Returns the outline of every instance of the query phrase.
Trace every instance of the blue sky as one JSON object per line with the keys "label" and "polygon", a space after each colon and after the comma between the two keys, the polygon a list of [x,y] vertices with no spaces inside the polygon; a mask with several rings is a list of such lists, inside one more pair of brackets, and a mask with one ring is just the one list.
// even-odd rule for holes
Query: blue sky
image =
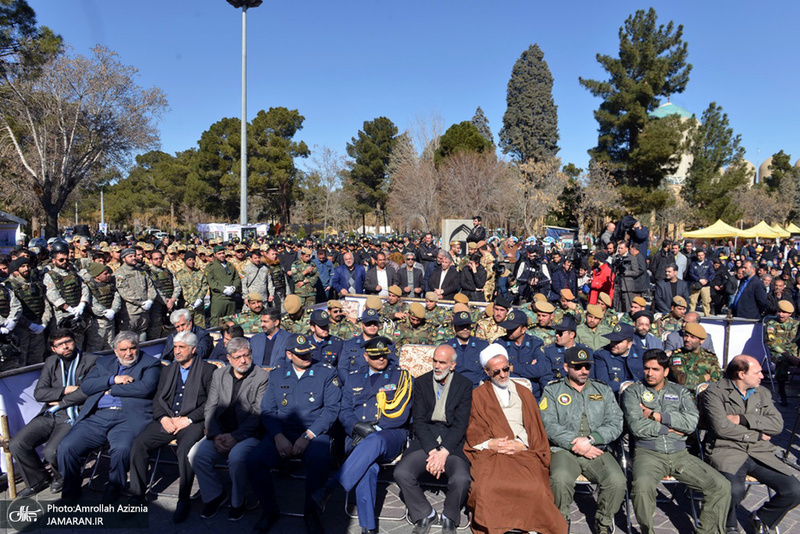
{"label": "blue sky", "polygon": [[[671,100],[699,116],[712,100],[723,107],[747,151],[746,157],[756,165],[781,148],[792,156],[793,162],[800,158],[800,48],[795,27],[800,18],[800,2],[783,0],[760,5],[740,0],[675,1],[650,4],[630,1],[594,2],[540,2],[529,0],[411,0],[281,1],[268,0],[248,13],[248,120],[260,110],[279,105],[298,110],[305,118],[304,129],[295,137],[311,146],[326,146],[341,154],[365,121],[382,115],[391,119],[401,131],[433,116],[440,117],[445,127],[472,117],[478,105],[483,108],[496,139],[505,109],[506,87],[513,63],[530,44],[539,43],[554,77],[554,98],[558,107],[561,159],[584,167],[588,162],[587,150],[596,144],[597,124],[592,114],[601,102],[578,84],[578,77],[606,79],[595,58],[597,52],[617,56],[619,28],[629,14],[654,4],[662,24],[671,20],[683,25],[693,70],[687,90]],[[223,0],[29,0],[40,21],[59,33],[79,54],[99,43],[119,53],[122,61],[139,69],[141,86],[158,86],[166,92],[170,107],[160,124],[162,150],[172,153],[195,146],[202,132],[220,118],[240,116],[241,66],[241,13]]]}

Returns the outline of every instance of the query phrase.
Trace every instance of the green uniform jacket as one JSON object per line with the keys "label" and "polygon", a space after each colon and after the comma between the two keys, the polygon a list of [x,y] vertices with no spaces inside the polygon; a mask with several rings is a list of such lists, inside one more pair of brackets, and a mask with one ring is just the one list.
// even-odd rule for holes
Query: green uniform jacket
{"label": "green uniform jacket", "polygon": [[[782,416],[776,408],[772,400],[772,393],[766,387],[758,387],[745,402],[740,393],[729,379],[725,378],[711,385],[700,395],[701,414],[708,432],[703,440],[708,462],[722,473],[736,473],[748,456],[780,472],[787,472],[786,465],[774,455],[776,447],[770,440],[763,440],[761,435],[775,436],[783,430],[784,424]],[[728,420],[727,415],[740,415],[740,424],[735,424]]]}
{"label": "green uniform jacket", "polygon": [[[308,297],[316,294],[316,284],[319,279],[319,276],[315,264],[312,262],[305,263],[299,260],[293,263],[291,268],[292,274],[292,278],[295,283],[295,294],[301,297]],[[310,266],[313,270],[308,274],[303,274],[303,271]],[[304,282],[301,287],[297,287],[298,282]]]}
{"label": "green uniform jacket", "polygon": [[703,348],[699,347],[697,352],[690,352],[682,348],[671,353],[670,377],[677,383],[685,386],[694,395],[695,388],[701,383],[709,381],[716,382],[722,378],[723,374],[717,358],[714,353]]}
{"label": "green uniform jacket", "polygon": [[571,440],[587,435],[580,432],[582,418],[586,415],[591,436],[594,438],[596,445],[605,445],[617,439],[622,432],[623,414],[610,387],[600,382],[589,379],[580,392],[574,389],[565,378],[549,383],[543,390],[542,399],[539,404],[541,415],[553,452],[572,449]]}
{"label": "green uniform jacket", "polygon": [[[667,380],[664,387],[659,391],[640,382],[635,383],[626,388],[622,396],[622,408],[626,422],[635,441],[635,446],[667,454],[678,452],[685,449],[686,435],[695,431],[699,417],[697,407],[689,392],[685,387]],[[661,422],[645,418],[640,404],[661,414]],[[669,430],[681,431],[682,435]]]}
{"label": "green uniform jacket", "polygon": [[609,340],[603,335],[610,333],[611,329],[601,323],[597,326],[595,331],[593,331],[585,324],[578,325],[576,331],[576,342],[587,346],[594,351],[596,351],[609,344]]}
{"label": "green uniform jacket", "polygon": [[798,321],[790,317],[786,322],[782,323],[775,319],[768,320],[764,326],[764,330],[765,342],[770,351],[773,358],[785,353],[788,353],[793,356],[797,356],[798,352],[798,347],[793,341],[797,333],[798,325]]}
{"label": "green uniform jacket", "polygon": [[241,292],[241,280],[235,268],[229,262],[227,265],[228,270],[227,273],[221,262],[216,259],[205,268],[206,279],[211,293],[212,299],[233,300],[233,295],[229,296],[224,295],[223,291],[226,286],[232,286],[236,288],[235,292]]}

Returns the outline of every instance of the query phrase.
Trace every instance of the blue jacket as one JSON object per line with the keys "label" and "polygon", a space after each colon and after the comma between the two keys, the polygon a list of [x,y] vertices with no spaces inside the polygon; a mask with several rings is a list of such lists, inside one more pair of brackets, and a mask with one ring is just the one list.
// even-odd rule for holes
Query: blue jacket
{"label": "blue jacket", "polygon": [[692,262],[689,268],[687,277],[689,281],[696,282],[702,279],[706,279],[709,284],[714,277],[715,273],[713,266],[707,258],[702,265],[698,261]]}
{"label": "blue jacket", "polygon": [[[385,391],[387,395],[387,402],[392,402],[397,394],[401,379],[401,374],[409,374],[390,363],[373,384],[368,370],[353,371],[348,377],[344,385],[341,408],[339,418],[348,436],[352,435],[355,422],[376,422],[381,430],[406,428],[412,411],[410,398],[402,411],[397,417],[391,418],[378,413],[376,401],[378,392]],[[406,393],[410,396],[412,392],[410,387]]]}
{"label": "blue jacket", "polygon": [[107,391],[112,395],[119,397],[126,417],[134,434],[139,434],[153,419],[153,398],[156,392],[162,366],[160,360],[140,352],[138,361],[132,365],[125,374],[132,376],[134,381],[128,384],[119,384],[109,385],[112,378],[119,373],[119,362],[115,354],[100,357],[81,384],[82,391],[88,396],[80,410],[76,423],[90,416],[94,411],[99,401]]}
{"label": "blue jacket", "polygon": [[[334,270],[331,285],[338,296],[342,289],[348,290],[348,278],[350,274],[346,265],[341,265]],[[364,294],[364,283],[366,272],[363,266],[355,264],[353,273],[355,284],[355,294]]]}
{"label": "blue jacket", "polygon": [[497,339],[494,343],[503,345],[506,349],[509,356],[508,361],[513,367],[513,371],[510,376],[524,377],[530,380],[534,396],[539,400],[543,386],[542,380],[549,372],[544,362],[540,357],[543,343],[539,338],[525,334],[521,344],[519,346],[513,341],[508,340],[506,335]]}
{"label": "blue jacket", "polygon": [[[196,356],[200,359],[208,359],[213,349],[212,344],[212,340],[208,332],[197,325],[193,325],[191,331],[193,333],[197,336]],[[170,360],[174,359],[173,351],[174,345],[174,338],[177,332],[172,332],[166,337],[164,348],[162,349],[161,358]]]}
{"label": "blue jacket", "polygon": [[312,358],[318,361],[329,365],[336,369],[339,357],[342,351],[344,341],[340,338],[336,336],[330,336],[320,343],[313,335],[308,335],[310,341],[315,347],[312,353]]}
{"label": "blue jacket", "polygon": [[250,338],[250,343],[254,365],[273,368],[286,361],[286,348],[287,342],[291,334],[284,330],[279,328],[275,336],[271,353],[268,355],[264,354],[266,347],[266,333],[259,333]]}
{"label": "blue jacket", "polygon": [[[345,383],[348,377],[355,370],[364,371],[368,366],[364,356],[364,346],[365,340],[363,335],[359,335],[343,342],[340,354],[338,358],[337,369],[341,383]],[[392,345],[388,360],[390,365],[398,365],[398,361],[395,352],[395,345]]]}
{"label": "blue jacket", "polygon": [[616,393],[618,394],[621,383],[627,381],[641,381],[643,378],[643,364],[641,356],[642,352],[635,344],[632,344],[627,357],[616,356],[612,354],[606,349],[600,349],[594,353],[595,364],[592,370],[594,375],[591,377],[605,383]]}
{"label": "blue jacket", "polygon": [[[553,343],[543,347],[542,346],[540,358],[545,366],[547,373],[541,378],[542,390],[551,380],[565,378],[564,361],[564,355],[566,348]],[[583,344],[575,343],[576,347],[585,349],[590,357],[592,356],[592,349]]]}
{"label": "blue jacket", "polygon": [[449,339],[446,343],[454,348],[457,355],[455,371],[459,373],[471,381],[474,387],[478,387],[487,376],[481,365],[479,360],[480,352],[490,344],[485,340],[472,336],[464,346],[457,337]]}
{"label": "blue jacket", "polygon": [[567,271],[562,267],[557,267],[551,274],[551,288],[552,290],[551,299],[558,301],[560,297],[560,291],[563,289],[570,289],[574,295],[577,295],[577,278],[574,269]]}
{"label": "blue jacket", "polygon": [[[757,275],[753,275],[749,280],[739,296],[738,289],[734,301],[734,316],[736,317],[760,320],[767,310],[769,303],[764,285]],[[745,283],[745,280],[741,280],[740,286]]]}

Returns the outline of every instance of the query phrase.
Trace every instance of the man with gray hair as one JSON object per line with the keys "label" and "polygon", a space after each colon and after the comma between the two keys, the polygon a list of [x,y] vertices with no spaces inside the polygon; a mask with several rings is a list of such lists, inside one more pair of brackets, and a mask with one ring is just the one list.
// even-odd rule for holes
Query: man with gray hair
{"label": "man with gray hair", "polygon": [[196,336],[197,340],[195,354],[199,359],[204,360],[208,358],[213,349],[213,345],[212,340],[208,332],[193,322],[193,315],[188,309],[184,308],[173,311],[170,315],[170,321],[175,329],[166,339],[161,355],[162,359],[170,360],[173,359],[173,351],[174,341],[176,334],[184,332],[191,332]]}
{"label": "man with gray hair", "polygon": [[114,354],[100,358],[81,384],[81,389],[88,397],[84,402],[74,425],[59,445],[58,452],[58,463],[64,479],[62,499],[76,502],[81,493],[81,471],[86,455],[108,442],[110,446],[110,460],[109,483],[102,501],[110,503],[117,500],[126,484],[131,447],[134,440],[153,419],[153,398],[158,384],[162,365],[159,360],[148,355],[139,353],[139,335],[132,331],[121,331],[113,340]]}
{"label": "man with gray hair", "polygon": [[183,331],[174,335],[173,362],[162,372],[153,402],[153,421],[135,438],[131,451],[130,480],[130,491],[135,499],[143,501],[147,490],[146,481],[147,468],[150,452],[176,440],[179,475],[179,497],[172,521],[179,523],[187,518],[190,507],[190,497],[194,474],[188,459],[189,450],[203,437],[205,417],[205,406],[215,366],[199,358],[196,353],[199,338],[190,331]]}
{"label": "man with gray hair", "polygon": [[189,453],[189,461],[196,473],[204,506],[200,517],[207,519],[213,517],[229,499],[215,466],[221,464],[228,464],[232,488],[230,499],[229,520],[238,521],[243,517],[245,492],[247,481],[246,457],[258,444],[264,432],[260,425],[260,405],[268,383],[269,373],[259,366],[254,365],[249,341],[245,338],[234,338],[229,341],[227,347],[227,357],[230,365],[217,369],[213,375],[205,408],[205,423],[206,437],[195,444]]}
{"label": "man with gray hair", "polygon": [[428,279],[428,290],[436,293],[440,299],[451,300],[460,289],[460,276],[457,270],[453,265],[453,258],[448,252],[441,252],[441,263],[434,268]]}

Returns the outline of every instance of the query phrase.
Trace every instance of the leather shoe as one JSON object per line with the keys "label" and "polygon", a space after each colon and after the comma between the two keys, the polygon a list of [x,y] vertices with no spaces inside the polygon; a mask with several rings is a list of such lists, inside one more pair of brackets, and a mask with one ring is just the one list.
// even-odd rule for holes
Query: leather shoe
{"label": "leather shoe", "polygon": [[457,526],[453,521],[446,517],[447,516],[441,515],[442,534],[456,534],[456,530]]}
{"label": "leather shoe", "polygon": [[59,478],[53,480],[51,484],[50,489],[51,493],[55,493],[53,494],[59,493],[63,490],[64,482],[63,483],[63,478],[59,477]]}
{"label": "leather shoe", "polygon": [[316,505],[312,505],[307,507],[304,514],[304,518],[307,534],[325,534],[320,512]]}
{"label": "leather shoe", "polygon": [[173,514],[172,520],[174,524],[179,524],[187,519],[191,508],[190,502],[186,500],[178,500],[175,510]]}
{"label": "leather shoe", "polygon": [[18,491],[17,497],[30,497],[37,494],[42,491],[50,485],[50,481],[46,478],[41,481],[37,483],[30,487],[27,487],[19,492]]}
{"label": "leather shoe", "polygon": [[217,497],[206,504],[201,512],[201,517],[205,519],[209,519],[215,516],[218,512],[221,507],[228,501],[228,497],[227,493],[223,490],[221,494]]}
{"label": "leather shoe", "polygon": [[379,530],[377,528],[375,529],[367,529],[366,527],[362,527],[361,530],[361,534],[379,534]]}
{"label": "leather shoe", "polygon": [[754,534],[771,534],[770,528],[766,526],[758,516],[757,512],[753,512],[750,517],[750,522],[753,528]]}
{"label": "leather shoe", "polygon": [[431,515],[415,522],[413,527],[412,534],[428,534],[432,525],[437,522],[438,517],[435,512]]}
{"label": "leather shoe", "polygon": [[254,532],[258,534],[265,534],[276,524],[280,517],[280,512],[277,508],[268,513],[266,511],[262,516],[260,520],[254,525]]}

